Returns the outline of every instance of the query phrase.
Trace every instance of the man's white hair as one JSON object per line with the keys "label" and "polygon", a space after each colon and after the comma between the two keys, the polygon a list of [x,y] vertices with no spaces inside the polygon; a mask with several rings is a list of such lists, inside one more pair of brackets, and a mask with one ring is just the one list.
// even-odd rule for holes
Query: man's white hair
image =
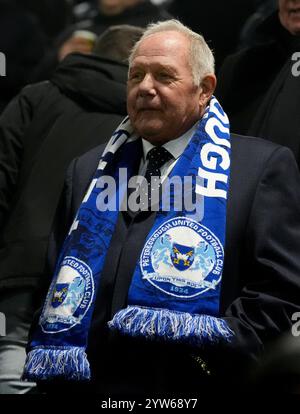
{"label": "man's white hair", "polygon": [[165,21],[149,24],[138,42],[134,46],[129,57],[129,68],[131,65],[135,54],[138,48],[145,38],[155,33],[167,31],[175,31],[184,34],[190,41],[190,57],[189,62],[190,64],[194,82],[194,83],[199,86],[204,76],[208,74],[213,74],[215,71],[215,63],[213,54],[202,35],[196,33],[175,19]]}

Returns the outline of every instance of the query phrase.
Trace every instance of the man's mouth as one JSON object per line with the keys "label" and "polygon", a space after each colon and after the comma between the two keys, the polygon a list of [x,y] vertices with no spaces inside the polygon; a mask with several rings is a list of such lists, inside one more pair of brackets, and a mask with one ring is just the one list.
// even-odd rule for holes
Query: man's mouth
{"label": "man's mouth", "polygon": [[138,108],[138,112],[149,112],[158,111],[159,109],[160,108],[152,107],[140,107],[142,108]]}

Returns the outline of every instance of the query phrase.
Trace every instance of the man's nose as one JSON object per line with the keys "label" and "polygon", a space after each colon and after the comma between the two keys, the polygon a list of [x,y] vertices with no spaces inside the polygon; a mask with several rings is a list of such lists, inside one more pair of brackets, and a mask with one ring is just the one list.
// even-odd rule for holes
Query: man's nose
{"label": "man's nose", "polygon": [[151,74],[146,74],[143,79],[140,83],[139,85],[140,93],[142,94],[149,95],[147,94],[153,95],[156,93],[155,90],[154,80]]}

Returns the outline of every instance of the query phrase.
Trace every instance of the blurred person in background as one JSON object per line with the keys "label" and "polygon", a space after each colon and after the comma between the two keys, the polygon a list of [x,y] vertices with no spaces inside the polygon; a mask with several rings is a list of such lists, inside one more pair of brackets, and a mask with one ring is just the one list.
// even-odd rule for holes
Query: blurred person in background
{"label": "blurred person in background", "polygon": [[261,33],[257,29],[263,21],[277,10],[278,4],[278,0],[260,0],[255,3],[257,3],[257,7],[255,11],[246,21],[242,27],[240,32],[238,48],[239,49],[252,46],[262,42],[263,44],[266,40],[265,35]]}
{"label": "blurred person in background", "polygon": [[28,331],[34,310],[40,305],[38,301],[43,285],[42,275],[44,274],[46,253],[51,225],[63,186],[64,177],[66,168],[72,159],[106,140],[126,114],[126,102],[127,60],[129,52],[142,33],[142,28],[124,25],[109,28],[97,39],[93,55],[71,54],[61,63],[49,81],[27,86],[21,92],[8,106],[0,118],[0,311],[6,315],[7,323],[7,336],[0,338],[0,393],[27,393],[35,384],[20,381],[25,358],[25,347]]}
{"label": "blurred person in background", "polygon": [[[56,41],[53,48],[49,49],[41,63],[33,74],[31,79],[33,82],[48,79],[59,62],[63,60],[69,53],[78,52],[87,54],[91,53],[93,45],[90,39],[95,35],[99,35],[111,25],[129,24],[135,26],[144,27],[150,22],[167,19],[171,17],[163,8],[153,4],[148,0],[97,0],[96,14],[94,13],[86,20],[81,21],[67,28]],[[88,33],[84,34],[83,32],[91,32],[89,39]]]}
{"label": "blurred person in background", "polygon": [[227,57],[219,72],[218,83],[215,96],[222,100],[225,109],[231,118],[232,130],[238,133],[261,137],[289,147],[293,152],[300,166],[300,120],[299,116],[300,96],[300,78],[297,68],[298,52],[300,52],[300,0],[278,0],[276,11],[269,16],[257,27],[256,32],[260,42]]}
{"label": "blurred person in background", "polygon": [[46,41],[41,28],[37,20],[30,14],[17,5],[13,0],[0,0],[0,52],[4,54],[6,58],[6,76],[0,76],[0,113],[11,99],[20,91],[20,89],[28,83],[33,70],[40,61],[45,53]]}
{"label": "blurred person in background", "polygon": [[72,0],[16,0],[16,3],[25,10],[29,12],[35,16],[38,20],[41,27],[47,38],[49,43],[63,31],[69,25],[73,22],[72,7]]}

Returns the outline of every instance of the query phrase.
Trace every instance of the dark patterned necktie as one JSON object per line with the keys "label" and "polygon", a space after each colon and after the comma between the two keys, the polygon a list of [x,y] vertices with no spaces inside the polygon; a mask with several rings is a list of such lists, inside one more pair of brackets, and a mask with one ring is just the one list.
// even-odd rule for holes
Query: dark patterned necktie
{"label": "dark patterned necktie", "polygon": [[[157,177],[156,183],[158,183],[161,176],[161,167],[173,158],[172,154],[167,150],[163,147],[158,146],[153,148],[148,152],[147,157],[148,163],[147,168],[145,173],[145,177],[147,181],[148,185],[148,204],[147,209],[149,209],[152,203],[151,200],[151,177]],[[159,200],[155,200],[156,203]]]}

